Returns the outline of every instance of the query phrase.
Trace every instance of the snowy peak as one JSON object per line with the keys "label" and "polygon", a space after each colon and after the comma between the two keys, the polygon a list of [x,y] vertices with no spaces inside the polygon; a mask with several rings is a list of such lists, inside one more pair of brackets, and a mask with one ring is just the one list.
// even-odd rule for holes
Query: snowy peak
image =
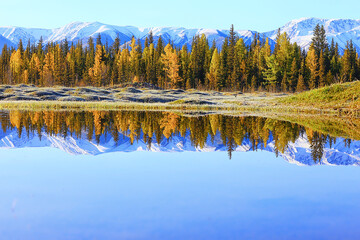
{"label": "snowy peak", "polygon": [[[308,18],[302,18],[295,20],[289,22],[279,29],[281,33],[286,32],[289,36],[292,42],[297,42],[302,48],[307,49],[309,48],[312,38],[313,34],[313,30],[317,24],[323,25],[326,31],[327,37],[329,43],[333,40],[338,43],[341,50],[345,49],[348,40],[353,40],[355,46],[360,51],[360,20],[344,19],[330,19]],[[274,40],[276,39],[277,34],[277,30],[276,30],[265,33],[266,36]]]}
{"label": "snowy peak", "polygon": [[[172,27],[163,27],[141,28],[130,26],[118,26],[105,24],[98,22],[73,22],[62,27],[54,29],[38,29],[14,27],[0,27],[0,35],[9,40],[12,44],[16,46],[21,38],[24,43],[29,40],[33,43],[38,42],[41,36],[43,39],[45,44],[51,42],[58,42],[66,39],[70,42],[76,43],[77,41],[81,40],[85,43],[90,37],[95,38],[100,34],[104,43],[112,44],[118,35],[122,43],[126,43],[130,41],[133,36],[142,41],[152,32],[156,41],[161,36],[165,43],[172,42],[177,46],[190,45],[194,36],[203,34],[208,38],[209,42],[215,41],[219,47],[230,32],[228,30],[210,29],[206,29],[202,28],[198,29],[191,29]],[[245,43],[250,44],[257,32],[246,30],[237,31],[238,36],[244,39]]]}
{"label": "snowy peak", "polygon": [[47,36],[51,34],[52,30],[45,29],[31,28],[11,27],[0,27],[0,35],[1,35],[7,39],[12,42],[13,45],[17,46],[17,45],[20,40],[20,39],[25,43],[29,40],[33,43],[39,41],[40,37],[43,36]]}
{"label": "snowy peak", "polygon": [[[172,42],[177,46],[187,45],[190,46],[194,36],[204,34],[208,39],[211,44],[214,40],[219,48],[227,36],[230,30],[197,28],[190,29],[179,27],[163,27],[141,28],[130,26],[118,26],[106,24],[99,22],[72,22],[62,27],[53,29],[26,28],[16,27],[0,27],[0,46],[7,44],[11,46],[17,46],[20,39],[25,43],[29,40],[33,43],[37,43],[42,36],[44,43],[64,41],[66,39],[70,42],[76,43],[81,39],[85,44],[90,37],[96,38],[100,34],[104,43],[112,44],[118,35],[122,44],[129,42],[133,36],[143,42],[150,32],[154,34],[155,43],[161,35],[165,43]],[[308,49],[312,40],[313,30],[317,24],[323,25],[327,33],[327,38],[330,43],[333,38],[339,45],[340,50],[343,50],[349,40],[353,41],[355,47],[360,51],[360,20],[345,19],[300,18],[302,19],[292,20],[280,28],[281,33],[287,32],[292,42],[297,42],[303,49]],[[258,32],[249,30],[236,30],[238,36],[243,39],[248,46]],[[277,29],[272,31],[261,34],[259,35],[270,38],[270,45],[274,46],[274,41],[277,35]]]}

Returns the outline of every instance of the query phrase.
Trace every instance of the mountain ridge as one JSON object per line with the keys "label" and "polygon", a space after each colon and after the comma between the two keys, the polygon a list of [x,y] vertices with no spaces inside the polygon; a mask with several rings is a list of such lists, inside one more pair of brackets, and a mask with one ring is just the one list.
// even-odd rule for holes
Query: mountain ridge
{"label": "mountain ridge", "polygon": [[[28,40],[36,44],[42,36],[45,43],[62,41],[66,39],[70,42],[76,43],[79,39],[85,43],[89,37],[96,38],[99,33],[104,43],[112,44],[115,38],[119,36],[123,45],[131,40],[132,36],[144,42],[146,37],[152,31],[156,42],[161,35],[165,43],[169,42],[173,42],[175,46],[191,45],[192,38],[197,35],[205,34],[211,44],[214,40],[219,48],[230,30],[218,29],[196,28],[172,27],[146,27],[122,26],[100,23],[102,22],[85,22],[75,21],[61,27],[52,29],[40,28],[28,28],[8,26],[6,27],[0,27],[0,48],[5,44],[16,46],[21,38],[25,45]],[[244,39],[245,43],[249,45],[258,33],[263,40],[263,36],[270,39],[270,45],[274,46],[278,29],[282,32],[287,32],[292,42],[296,42],[303,48],[307,50],[309,48],[314,28],[318,24],[324,25],[329,43],[333,40],[339,44],[340,51],[343,51],[348,40],[353,40],[354,45],[360,52],[360,19],[333,19],[311,18],[301,18],[290,21],[283,26],[271,31],[261,33],[261,32],[250,30],[235,30],[239,37]]]}
{"label": "mountain ridge", "polygon": [[[122,44],[127,43],[131,40],[132,36],[143,41],[149,35],[150,31],[153,33],[155,41],[161,36],[165,42],[173,42],[177,46],[181,46],[186,44],[190,46],[193,36],[205,34],[211,43],[214,39],[219,47],[228,34],[229,30],[198,28],[168,27],[162,27],[140,28],[132,26],[120,26],[105,24],[98,22],[79,22],[77,21],[58,28],[50,29],[29,28],[17,27],[0,27],[0,34],[16,45],[20,39],[25,43],[29,40],[33,43],[39,42],[41,36],[45,44],[51,42],[58,42],[66,39],[71,42],[75,43],[79,40],[81,40],[85,43],[89,37],[96,38],[100,33],[103,43],[108,42],[108,44],[112,44],[118,35]],[[236,30],[237,34],[244,39],[245,43],[250,44],[257,32],[248,30]]]}
{"label": "mountain ridge", "polygon": [[[354,46],[360,51],[360,19],[332,19],[310,18],[302,18],[300,19],[292,20],[279,29],[281,33],[286,32],[289,36],[292,42],[297,42],[302,48],[307,50],[309,47],[312,39],[313,31],[314,27],[318,24],[323,25],[325,29],[327,37],[328,42],[331,43],[332,38],[339,46],[340,51],[344,50],[348,41],[353,39]],[[277,30],[274,30],[264,33],[264,35],[274,40],[277,34]]]}

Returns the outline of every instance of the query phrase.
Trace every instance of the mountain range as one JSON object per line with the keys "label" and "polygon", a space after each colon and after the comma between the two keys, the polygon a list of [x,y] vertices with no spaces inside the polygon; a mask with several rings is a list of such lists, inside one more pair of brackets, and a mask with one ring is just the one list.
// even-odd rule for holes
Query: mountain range
{"label": "mountain range", "polygon": [[[96,155],[114,152],[128,152],[141,151],[164,152],[213,152],[217,151],[224,152],[225,156],[228,148],[224,146],[220,133],[216,134],[213,140],[209,137],[203,148],[193,146],[191,139],[190,132],[184,136],[176,135],[169,140],[164,138],[160,143],[152,143],[150,149],[141,136],[139,141],[135,141],[132,145],[129,136],[120,134],[118,143],[108,134],[103,134],[100,138],[99,143],[85,139],[72,136],[64,137],[53,135],[48,135],[43,131],[40,139],[37,134],[31,133],[28,136],[25,130],[20,137],[16,128],[6,132],[0,131],[0,149],[9,148],[22,148],[45,147],[57,148],[74,155]],[[324,165],[338,166],[345,165],[360,166],[360,141],[353,141],[350,147],[344,145],[343,139],[338,139],[334,145],[330,146],[327,144],[324,146],[323,155],[320,161],[315,162],[311,154],[311,145],[305,134],[293,142],[289,142],[288,147],[284,153],[279,153],[280,156],[289,163],[301,166]],[[244,140],[242,144],[235,149],[235,152],[245,152],[252,151],[252,145],[250,140]],[[266,146],[263,150],[269,152],[276,153],[275,142],[271,135],[270,136]]]}
{"label": "mountain range", "polygon": [[[165,42],[173,42],[175,46],[190,45],[194,36],[205,34],[211,44],[215,39],[216,45],[220,47],[230,30],[214,29],[191,29],[172,27],[162,27],[142,28],[130,26],[118,26],[105,24],[98,22],[74,22],[59,28],[49,29],[14,27],[0,27],[0,50],[6,44],[9,46],[16,47],[20,39],[26,44],[30,39],[30,42],[35,43],[39,41],[42,36],[45,44],[51,42],[58,42],[66,39],[70,42],[77,43],[78,39],[86,43],[89,37],[96,38],[100,33],[103,43],[112,44],[117,36],[119,36],[122,44],[129,42],[133,36],[143,42],[150,32],[153,32],[155,42],[161,36]],[[318,24],[324,25],[329,43],[333,40],[339,44],[340,51],[343,51],[348,41],[352,40],[358,51],[360,51],[360,20],[344,19],[330,19],[308,18],[303,18],[289,22],[279,29],[282,32],[287,32],[292,42],[297,42],[302,48],[307,49],[309,48],[315,26]],[[261,33],[256,31],[246,30],[237,30],[236,32],[240,38],[243,38],[246,44],[250,44],[256,34],[260,34],[261,38],[269,38],[270,45],[274,46],[278,28],[272,31]]]}

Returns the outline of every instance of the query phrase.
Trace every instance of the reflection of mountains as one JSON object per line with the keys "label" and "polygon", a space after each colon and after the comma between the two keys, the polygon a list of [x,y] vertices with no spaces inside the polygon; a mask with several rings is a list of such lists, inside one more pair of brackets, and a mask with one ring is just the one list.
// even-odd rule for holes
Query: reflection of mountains
{"label": "reflection of mountains", "polygon": [[[113,137],[108,134],[102,134],[97,141],[71,136],[64,137],[57,135],[52,136],[42,131],[40,139],[36,133],[27,134],[23,132],[19,138],[17,129],[0,133],[0,148],[14,148],[37,147],[52,147],[60,149],[71,154],[85,154],[96,155],[104,153],[117,152],[151,151],[154,152],[185,152],[183,151],[205,152],[220,151],[229,152],[229,147],[224,145],[219,132],[213,138],[209,137],[206,141],[203,147],[193,145],[190,137],[190,133],[186,133],[183,137],[180,134],[174,135],[169,139],[163,138],[160,143],[154,142],[150,144],[145,142],[140,138],[132,143],[131,139],[127,136],[123,135],[119,136],[119,140],[115,142]],[[336,142],[331,144],[329,142],[325,144],[322,150],[322,156],[320,161],[314,161],[314,151],[310,143],[305,135],[299,136],[295,142],[290,142],[284,153],[279,153],[276,148],[272,135],[270,135],[266,146],[262,148],[264,151],[273,152],[281,156],[288,162],[299,165],[316,165],[320,164],[327,165],[360,165],[360,141],[352,141],[349,147],[344,139],[338,138]],[[256,150],[250,139],[244,139],[242,145],[233,148],[235,152],[244,152]]]}

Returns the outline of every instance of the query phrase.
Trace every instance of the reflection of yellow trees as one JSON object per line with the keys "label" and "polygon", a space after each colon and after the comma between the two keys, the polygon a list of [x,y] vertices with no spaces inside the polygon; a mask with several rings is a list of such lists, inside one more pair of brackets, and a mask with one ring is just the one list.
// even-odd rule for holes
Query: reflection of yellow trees
{"label": "reflection of yellow trees", "polygon": [[23,115],[20,111],[12,111],[14,112],[10,112],[10,121],[12,126],[18,128],[16,129],[20,129],[22,126],[21,127],[22,119],[21,119]]}
{"label": "reflection of yellow trees", "polygon": [[[205,146],[208,140],[214,140],[216,135],[221,138],[217,138],[227,147],[230,158],[237,146],[242,145],[245,139],[249,143],[253,150],[262,149],[266,147],[269,142],[273,140],[276,152],[283,152],[287,149],[289,142],[293,142],[304,133],[307,135],[312,149],[313,155],[316,159],[320,159],[322,155],[322,149],[327,141],[330,145],[336,140],[324,134],[314,131],[310,128],[305,128],[293,123],[277,120],[258,117],[235,117],[231,116],[215,115],[196,117],[188,117],[179,115],[174,113],[152,112],[138,112],[122,111],[114,112],[110,111],[72,112],[56,112],[52,111],[32,112],[11,111],[10,113],[5,113],[1,115],[0,120],[3,132],[10,128],[16,128],[20,137],[24,127],[28,135],[31,132],[36,133],[40,136],[42,132],[52,135],[86,137],[89,141],[94,139],[99,142],[101,136],[111,135],[115,142],[119,141],[121,136],[129,138],[132,143],[141,139],[150,147],[153,141],[160,143],[164,138],[168,139],[174,136],[189,137],[193,146],[201,148]],[[348,140],[345,142],[348,146],[352,142]]]}
{"label": "reflection of yellow trees", "polygon": [[164,116],[160,121],[160,127],[163,128],[163,134],[166,138],[170,138],[170,137],[175,131],[178,125],[178,119],[180,117],[176,114],[172,113],[168,113],[164,115]]}
{"label": "reflection of yellow trees", "polygon": [[97,111],[93,111],[94,124],[95,134],[96,135],[101,135],[102,133],[102,119],[101,112]]}
{"label": "reflection of yellow trees", "polygon": [[133,145],[135,138],[137,141],[140,136],[140,126],[141,126],[138,120],[136,115],[130,115],[132,116],[128,119],[129,123],[129,136],[131,141],[131,145],[132,143]]}
{"label": "reflection of yellow trees", "polygon": [[211,115],[209,118],[211,128],[213,136],[214,134],[215,136],[219,128],[219,120],[218,115]]}
{"label": "reflection of yellow trees", "polygon": [[267,119],[266,122],[266,128],[270,130],[272,133],[275,144],[275,147],[277,151],[283,152],[285,151],[287,147],[289,142],[294,142],[298,138],[300,134],[300,130],[299,125],[288,122],[280,121],[279,120]]}
{"label": "reflection of yellow trees", "polygon": [[40,119],[40,112],[35,112],[34,114],[30,114],[31,121],[32,125],[36,125],[37,121],[38,123]]}
{"label": "reflection of yellow trees", "polygon": [[313,130],[309,128],[305,128],[305,131],[309,141],[311,143],[314,132]]}

